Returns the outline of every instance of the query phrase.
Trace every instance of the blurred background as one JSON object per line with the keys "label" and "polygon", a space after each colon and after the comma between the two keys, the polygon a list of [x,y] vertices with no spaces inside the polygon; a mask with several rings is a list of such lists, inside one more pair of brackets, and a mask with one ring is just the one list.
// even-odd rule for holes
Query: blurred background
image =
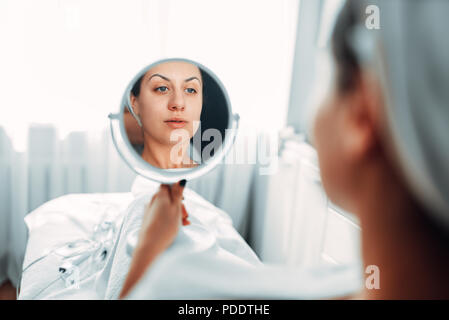
{"label": "blurred background", "polygon": [[265,139],[278,139],[277,171],[270,175],[260,175],[260,164],[221,165],[203,177],[189,182],[188,186],[230,215],[236,228],[265,262],[305,265],[322,261],[338,264],[359,259],[358,226],[355,218],[330,204],[322,190],[315,150],[309,143],[310,126],[314,111],[325,93],[332,72],[329,61],[329,35],[344,0],[230,0],[226,1],[136,0],[119,1],[103,0],[1,0],[0,5],[0,112],[0,284],[8,279],[16,286],[19,280],[27,242],[27,230],[23,218],[45,202],[68,194],[129,192],[135,175],[118,156],[110,137],[108,114],[119,110],[119,101],[128,82],[142,67],[162,58],[180,57],[197,61],[211,69],[221,80],[228,91],[233,110],[241,116],[240,129],[235,148],[248,147],[248,142],[257,149]]}

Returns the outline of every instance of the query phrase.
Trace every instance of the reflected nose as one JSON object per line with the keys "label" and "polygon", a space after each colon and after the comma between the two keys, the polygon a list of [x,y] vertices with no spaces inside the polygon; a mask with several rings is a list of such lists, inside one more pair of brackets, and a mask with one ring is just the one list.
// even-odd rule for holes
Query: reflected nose
{"label": "reflected nose", "polygon": [[170,99],[169,105],[168,107],[170,111],[184,111],[185,107],[185,104],[183,94],[178,91],[176,92],[174,92],[174,93],[171,100]]}

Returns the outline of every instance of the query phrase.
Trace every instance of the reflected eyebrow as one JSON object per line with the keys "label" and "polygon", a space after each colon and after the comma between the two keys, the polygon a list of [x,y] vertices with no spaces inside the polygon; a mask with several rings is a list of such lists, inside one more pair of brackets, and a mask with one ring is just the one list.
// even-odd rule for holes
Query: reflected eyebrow
{"label": "reflected eyebrow", "polygon": [[[167,81],[171,82],[172,81],[168,78],[160,74],[157,73],[152,75],[148,78],[148,82],[149,81],[154,77],[156,77],[156,76],[161,78]],[[189,78],[188,78],[184,80],[184,82],[188,82],[194,80],[198,80],[198,83],[199,81],[201,85],[201,81],[198,77],[194,76]]]}
{"label": "reflected eyebrow", "polygon": [[198,83],[199,81],[201,85],[201,82],[199,78],[195,76],[188,78],[184,81],[187,82],[197,79],[195,80],[198,80]]}
{"label": "reflected eyebrow", "polygon": [[156,74],[158,73],[154,74],[151,76],[150,77],[148,80],[149,82],[153,77],[157,76],[165,80],[170,82],[171,80],[168,78],[160,74]]}

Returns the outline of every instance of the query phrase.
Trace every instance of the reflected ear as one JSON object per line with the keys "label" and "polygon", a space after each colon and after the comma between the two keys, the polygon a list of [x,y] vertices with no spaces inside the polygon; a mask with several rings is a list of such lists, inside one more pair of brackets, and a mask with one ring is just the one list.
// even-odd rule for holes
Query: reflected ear
{"label": "reflected ear", "polygon": [[132,93],[130,96],[131,107],[134,113],[134,114],[139,115],[139,109],[137,99]]}
{"label": "reflected ear", "polygon": [[136,120],[139,126],[142,127],[142,123],[140,119],[139,107],[138,105],[137,98],[133,95],[131,94],[130,98],[131,106],[133,112],[133,116]]}
{"label": "reflected ear", "polygon": [[374,82],[366,76],[361,76],[357,82],[356,88],[345,96],[346,103],[345,110],[345,133],[344,146],[345,150],[354,161],[358,161],[366,159],[372,156],[379,146],[378,131],[378,116],[376,110],[380,109],[378,93],[379,93]]}

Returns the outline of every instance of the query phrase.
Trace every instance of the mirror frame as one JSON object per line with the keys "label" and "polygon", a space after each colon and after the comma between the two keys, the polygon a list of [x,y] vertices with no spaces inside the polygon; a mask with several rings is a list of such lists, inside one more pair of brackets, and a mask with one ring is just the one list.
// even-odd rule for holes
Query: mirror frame
{"label": "mirror frame", "polygon": [[[159,60],[142,69],[130,82],[126,88],[121,99],[119,113],[109,113],[111,133],[113,142],[120,156],[129,167],[137,174],[154,181],[167,184],[175,183],[182,179],[191,180],[199,177],[205,174],[217,166],[229,151],[235,140],[239,125],[239,115],[232,112],[232,108],[228,94],[223,84],[211,70],[201,64],[194,61],[182,58],[171,58]],[[226,101],[229,118],[228,125],[226,129],[230,129],[229,134],[226,134],[223,142],[217,154],[212,157],[211,159],[195,168],[186,168],[184,172],[180,170],[173,171],[152,166],[144,160],[138,154],[133,148],[126,133],[124,122],[124,112],[127,105],[130,105],[130,96],[131,90],[135,82],[150,69],[158,64],[172,61],[181,61],[190,63],[197,66],[212,77],[216,82],[222,91]]]}

